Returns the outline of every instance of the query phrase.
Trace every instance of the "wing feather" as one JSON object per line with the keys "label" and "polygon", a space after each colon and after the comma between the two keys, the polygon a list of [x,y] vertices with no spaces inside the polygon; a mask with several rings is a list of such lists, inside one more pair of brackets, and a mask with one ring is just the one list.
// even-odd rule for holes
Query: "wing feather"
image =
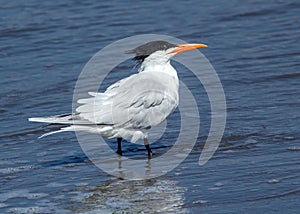
{"label": "wing feather", "polygon": [[164,120],[178,105],[178,85],[175,84],[171,76],[162,74],[158,75],[150,72],[146,72],[130,76],[112,85],[103,93],[89,93],[92,97],[85,99],[78,100],[78,103],[83,104],[76,109],[76,110],[82,118],[97,124],[112,124],[116,127],[119,127],[131,129],[149,128],[158,124]]}

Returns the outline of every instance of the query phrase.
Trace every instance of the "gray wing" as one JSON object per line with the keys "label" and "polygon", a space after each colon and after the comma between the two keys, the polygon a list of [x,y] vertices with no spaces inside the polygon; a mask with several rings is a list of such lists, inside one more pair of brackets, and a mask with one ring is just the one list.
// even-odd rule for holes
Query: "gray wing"
{"label": "gray wing", "polygon": [[147,129],[160,123],[178,106],[178,88],[171,76],[163,74],[159,74],[148,72],[133,75],[116,83],[108,88],[104,93],[89,93],[92,97],[80,100],[77,102],[83,104],[77,110],[81,117],[96,124],[110,124],[119,127],[133,129]]}

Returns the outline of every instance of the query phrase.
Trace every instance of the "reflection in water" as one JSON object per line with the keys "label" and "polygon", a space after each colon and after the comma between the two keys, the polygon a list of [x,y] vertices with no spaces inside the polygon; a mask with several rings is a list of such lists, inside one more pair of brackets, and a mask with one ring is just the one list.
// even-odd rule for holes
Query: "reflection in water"
{"label": "reflection in water", "polygon": [[70,207],[72,212],[91,213],[91,212],[100,213],[110,213],[114,212],[121,213],[155,213],[186,213],[187,210],[183,209],[185,188],[179,187],[175,181],[167,179],[150,179],[152,180],[139,181],[111,180],[103,184],[101,184],[89,190],[89,193],[85,195],[80,204]]}
{"label": "reflection in water", "polygon": [[[129,161],[131,160],[127,158],[122,156],[118,156],[117,158],[112,158],[105,164],[109,164],[111,168],[110,174],[112,174],[120,179],[125,180],[123,179],[138,180],[148,179],[152,178],[153,174],[151,174],[151,163],[152,159],[149,159],[141,160],[135,165],[136,169],[135,172],[133,172],[127,169],[128,165],[126,165],[125,161]],[[117,167],[113,166],[117,165]]]}
{"label": "reflection in water", "polygon": [[[151,159],[148,159],[144,161],[144,163],[143,167],[140,168],[144,168],[144,179],[150,179],[151,177]],[[126,173],[124,171],[122,167],[123,159],[123,157],[121,156],[119,156],[118,163],[118,171],[119,173],[117,177],[121,179],[125,179],[129,177],[127,176],[126,178]],[[126,160],[128,160],[127,157]],[[138,165],[137,167],[139,167]]]}
{"label": "reflection in water", "polygon": [[[122,156],[118,156],[117,158],[111,159],[110,160],[107,164],[112,168],[111,174],[121,179],[127,179],[129,178],[133,180],[141,180],[141,177],[136,174],[133,173],[129,174],[127,173],[131,173],[125,168],[123,168],[123,162],[131,160]],[[141,172],[139,173],[144,174],[143,179],[150,179],[151,177],[151,159],[145,159],[147,160],[139,161],[140,165],[136,165],[136,171]],[[113,166],[116,165],[117,162],[117,166],[114,170]]]}

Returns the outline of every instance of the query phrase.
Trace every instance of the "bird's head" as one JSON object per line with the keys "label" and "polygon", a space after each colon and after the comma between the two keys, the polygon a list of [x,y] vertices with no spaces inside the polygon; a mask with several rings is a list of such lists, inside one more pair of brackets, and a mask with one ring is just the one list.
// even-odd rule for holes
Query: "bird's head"
{"label": "bird's head", "polygon": [[168,61],[175,55],[184,52],[201,48],[205,48],[208,46],[204,44],[179,44],[175,45],[165,41],[153,41],[137,47],[134,49],[127,52],[128,53],[134,53],[135,55],[134,59],[140,63],[144,62],[145,59],[159,60]]}

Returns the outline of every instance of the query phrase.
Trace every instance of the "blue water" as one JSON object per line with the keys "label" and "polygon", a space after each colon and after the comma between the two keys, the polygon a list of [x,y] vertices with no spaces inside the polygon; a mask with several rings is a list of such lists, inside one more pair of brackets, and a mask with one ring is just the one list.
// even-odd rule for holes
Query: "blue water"
{"label": "blue water", "polygon": [[[300,2],[295,0],[247,1],[216,1],[153,2],[146,1],[127,3],[121,1],[101,2],[87,1],[83,3],[78,1],[9,1],[0,3],[0,116],[0,213],[110,213],[115,212],[138,213],[298,213],[300,209],[299,201],[300,193],[300,135],[299,131],[300,111]],[[93,165],[81,150],[74,133],[64,133],[39,140],[36,138],[49,129],[27,121],[28,117],[52,115],[70,112],[72,108],[72,98],[76,80],[86,62],[100,49],[117,40],[129,36],[150,33],[170,35],[192,43],[201,42],[209,45],[208,49],[202,51],[215,68],[223,85],[227,101],[228,113],[226,129],[220,147],[211,160],[204,166],[198,166],[198,158],[208,134],[209,120],[209,102],[201,83],[188,85],[202,97],[198,102],[200,108],[201,128],[197,143],[189,157],[174,170],[161,177],[145,181],[127,181],[110,176]],[[143,150],[137,151],[126,145],[125,150],[129,155],[144,154]],[[168,148],[159,146],[159,141],[153,150],[164,152]],[[170,130],[167,141],[172,143],[172,130]],[[176,111],[169,121],[177,120]],[[183,72],[179,71],[179,77],[185,78]]]}

